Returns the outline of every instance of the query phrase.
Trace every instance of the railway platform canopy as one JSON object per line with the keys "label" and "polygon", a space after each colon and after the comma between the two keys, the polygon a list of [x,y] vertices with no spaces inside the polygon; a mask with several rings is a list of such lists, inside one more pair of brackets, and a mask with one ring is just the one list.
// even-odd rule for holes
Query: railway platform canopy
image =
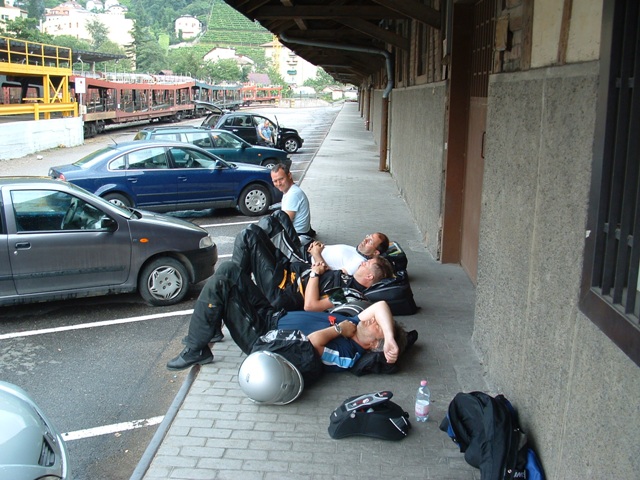
{"label": "railway platform canopy", "polygon": [[2,95],[0,105],[0,115],[32,115],[34,120],[50,119],[52,114],[60,114],[64,117],[78,116],[78,105],[70,96],[69,81],[73,66],[71,49],[64,47],[44,44],[6,37],[0,37],[0,78],[2,89]]}

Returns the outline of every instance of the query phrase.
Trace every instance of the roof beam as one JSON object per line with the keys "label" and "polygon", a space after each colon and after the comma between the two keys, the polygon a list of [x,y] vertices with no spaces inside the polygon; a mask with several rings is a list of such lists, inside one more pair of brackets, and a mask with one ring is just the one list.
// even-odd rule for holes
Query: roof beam
{"label": "roof beam", "polygon": [[375,3],[400,13],[419,22],[429,25],[437,29],[441,29],[441,15],[439,11],[427,6],[420,2],[415,0],[373,0]]}
{"label": "roof beam", "polygon": [[[299,17],[294,17],[294,21],[300,30],[307,30],[308,27],[303,19]],[[293,6],[293,3],[289,0],[281,0],[281,2],[284,6],[291,7]]]}
{"label": "roof beam", "polygon": [[410,51],[410,44],[409,40],[394,32],[380,28],[365,20],[357,19],[338,19],[339,22],[353,29],[363,33],[375,39],[394,46],[403,50]]}
{"label": "roof beam", "polygon": [[406,14],[380,6],[345,5],[339,6],[331,6],[323,5],[313,6],[306,5],[289,7],[281,6],[264,6],[257,9],[252,12],[252,16],[259,20],[294,19],[294,18],[311,19],[320,19],[357,18],[380,19],[403,19],[409,17]]}

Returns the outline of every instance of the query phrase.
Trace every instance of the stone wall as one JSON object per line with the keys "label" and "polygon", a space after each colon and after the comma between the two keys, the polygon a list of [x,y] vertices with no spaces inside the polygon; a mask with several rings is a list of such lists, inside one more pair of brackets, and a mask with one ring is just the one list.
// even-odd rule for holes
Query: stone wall
{"label": "stone wall", "polygon": [[577,307],[582,273],[598,82],[598,62],[580,64],[493,76],[490,82],[475,319],[473,341],[487,369],[489,383],[513,401],[518,407],[524,428],[533,437],[549,479],[634,479],[640,469],[640,458],[623,445],[637,446],[640,424],[637,399],[640,392],[640,369],[613,344]]}

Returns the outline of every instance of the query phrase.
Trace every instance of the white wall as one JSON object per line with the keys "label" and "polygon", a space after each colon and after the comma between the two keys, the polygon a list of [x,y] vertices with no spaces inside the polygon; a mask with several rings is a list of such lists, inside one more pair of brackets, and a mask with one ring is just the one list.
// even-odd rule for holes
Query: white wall
{"label": "white wall", "polygon": [[80,116],[60,119],[29,121],[20,121],[9,123],[3,123],[0,132],[0,144],[4,147],[0,148],[0,160],[17,158],[43,150],[60,147],[70,147],[84,144],[83,122]]}

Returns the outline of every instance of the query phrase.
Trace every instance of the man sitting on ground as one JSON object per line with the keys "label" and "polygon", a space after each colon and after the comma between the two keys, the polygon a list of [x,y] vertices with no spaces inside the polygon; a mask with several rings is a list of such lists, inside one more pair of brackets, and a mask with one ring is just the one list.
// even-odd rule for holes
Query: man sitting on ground
{"label": "man sitting on ground", "polygon": [[221,329],[223,320],[233,339],[244,353],[248,355],[259,337],[274,329],[289,330],[298,329],[305,333],[327,369],[350,369],[367,350],[383,351],[387,363],[395,363],[401,350],[398,342],[403,342],[406,336],[400,325],[395,322],[387,304],[383,302],[377,302],[355,317],[348,318],[335,314],[308,312],[285,312],[275,309],[246,274],[233,262],[223,262],[206,283],[197,301],[190,321],[188,334],[185,340],[186,346],[179,355],[167,363],[168,370],[182,370],[197,364],[203,365],[213,362],[213,355],[208,345],[210,339]]}
{"label": "man sitting on ground", "polygon": [[274,186],[283,193],[281,204],[281,208],[290,218],[302,244],[307,245],[317,233],[311,227],[311,215],[309,202],[307,197],[303,190],[294,182],[288,166],[278,162],[271,170],[271,177]]}
{"label": "man sitting on ground", "polygon": [[329,295],[337,289],[348,288],[363,292],[379,280],[393,277],[393,267],[384,257],[376,256],[367,260],[363,260],[352,277],[338,270],[329,270],[324,263],[309,264],[301,262],[290,262],[273,244],[266,233],[256,225],[250,225],[236,236],[232,259],[247,276],[252,275],[259,289],[275,308],[288,310],[323,311],[332,308],[334,304]]}

